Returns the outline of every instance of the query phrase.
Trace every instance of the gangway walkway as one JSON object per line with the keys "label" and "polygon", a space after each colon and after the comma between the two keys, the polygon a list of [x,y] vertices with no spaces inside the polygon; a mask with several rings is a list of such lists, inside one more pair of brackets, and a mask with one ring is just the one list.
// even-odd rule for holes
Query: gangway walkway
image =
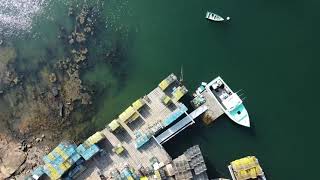
{"label": "gangway walkway", "polygon": [[161,144],[165,143],[177,134],[189,126],[195,123],[194,120],[196,118],[207,110],[208,108],[208,107],[204,105],[202,106],[201,106],[189,114],[185,113],[186,115],[186,117],[185,117],[174,125],[156,137],[155,138],[158,143]]}
{"label": "gangway walkway", "polygon": [[208,107],[205,105],[203,105],[199,107],[188,115],[192,116],[190,117],[194,119],[195,119],[203,113],[208,110]]}

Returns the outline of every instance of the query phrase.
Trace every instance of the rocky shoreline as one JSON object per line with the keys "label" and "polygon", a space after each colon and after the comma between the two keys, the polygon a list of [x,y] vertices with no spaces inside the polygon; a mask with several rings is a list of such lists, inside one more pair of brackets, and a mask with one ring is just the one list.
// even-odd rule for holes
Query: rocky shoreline
{"label": "rocky shoreline", "polygon": [[[64,45],[65,54],[56,61],[48,63],[42,66],[39,71],[35,73],[38,76],[31,78],[15,68],[16,60],[19,55],[14,46],[1,40],[0,49],[0,146],[0,179],[22,179],[25,175],[30,173],[36,164],[42,164],[41,158],[62,139],[65,138],[63,134],[74,123],[72,116],[76,109],[83,107],[87,110],[93,104],[92,99],[93,91],[84,85],[81,79],[81,74],[87,66],[90,54],[91,53],[88,47],[88,41],[94,37],[98,14],[93,8],[84,5],[69,8],[68,13],[69,17],[75,21],[73,32],[68,32],[65,27],[60,27],[57,37]],[[106,51],[105,58],[111,59],[118,55],[114,51],[114,50]],[[1,108],[1,102],[7,107],[3,111]],[[82,114],[88,113],[83,110]]]}
{"label": "rocky shoreline", "polygon": [[34,139],[34,141],[28,143],[24,141],[19,142],[11,137],[1,134],[0,135],[0,179],[4,179],[8,178],[15,179],[23,179],[26,174],[30,173],[33,168],[36,167],[39,162],[41,162],[42,156],[49,152],[49,147],[41,143],[46,136],[42,136],[38,138]]}

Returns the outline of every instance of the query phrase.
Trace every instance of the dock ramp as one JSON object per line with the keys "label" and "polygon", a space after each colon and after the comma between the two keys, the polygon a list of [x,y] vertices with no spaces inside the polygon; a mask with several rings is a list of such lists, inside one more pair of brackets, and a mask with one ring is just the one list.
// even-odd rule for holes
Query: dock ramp
{"label": "dock ramp", "polygon": [[207,106],[203,105],[204,106],[201,106],[189,114],[185,113],[186,115],[186,117],[185,117],[174,125],[156,137],[155,138],[158,143],[161,144],[165,143],[177,134],[189,126],[195,123],[194,120],[196,118],[203,113],[208,109]]}
{"label": "dock ramp", "polygon": [[208,110],[208,107],[205,105],[203,105],[199,107],[195,110],[189,114],[190,117],[194,119],[195,119],[203,113]]}
{"label": "dock ramp", "polygon": [[177,123],[162,133],[156,137],[156,141],[161,144],[167,141],[173,137],[184,129],[190,125],[194,123],[193,119],[188,116],[187,116],[181,120]]}

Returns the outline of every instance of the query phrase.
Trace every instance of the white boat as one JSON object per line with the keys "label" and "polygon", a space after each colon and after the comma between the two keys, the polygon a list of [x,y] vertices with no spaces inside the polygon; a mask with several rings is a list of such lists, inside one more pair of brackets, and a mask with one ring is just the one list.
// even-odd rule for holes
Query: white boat
{"label": "white boat", "polygon": [[206,89],[211,95],[218,103],[222,109],[232,121],[236,122],[236,123],[246,127],[250,127],[250,121],[248,113],[245,107],[244,106],[242,101],[238,95],[232,91],[229,87],[223,80],[220,76],[219,76],[206,85]]}
{"label": "white boat", "polygon": [[218,21],[225,21],[223,20],[225,19],[220,16],[214,13],[207,11],[206,15],[206,19],[210,19],[209,20],[220,22]]}

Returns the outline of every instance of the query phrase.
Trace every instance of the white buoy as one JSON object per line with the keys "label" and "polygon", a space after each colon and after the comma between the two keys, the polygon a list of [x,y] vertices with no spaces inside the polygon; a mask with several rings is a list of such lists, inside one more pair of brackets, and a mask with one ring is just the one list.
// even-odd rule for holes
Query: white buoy
{"label": "white buoy", "polygon": [[230,20],[232,18],[228,17],[227,16],[226,20]]}

